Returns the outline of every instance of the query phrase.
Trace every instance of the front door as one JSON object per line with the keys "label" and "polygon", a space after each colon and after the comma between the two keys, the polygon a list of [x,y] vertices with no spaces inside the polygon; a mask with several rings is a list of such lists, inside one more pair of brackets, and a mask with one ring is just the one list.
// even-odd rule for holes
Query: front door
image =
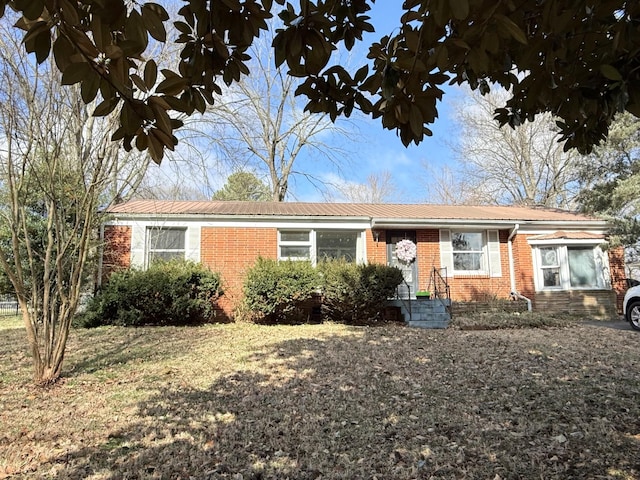
{"label": "front door", "polygon": [[401,284],[398,288],[398,293],[401,298],[415,298],[415,294],[417,290],[417,282],[418,278],[417,265],[417,259],[409,262],[399,260],[396,255],[396,244],[402,240],[409,240],[416,244],[416,231],[391,231],[387,233],[387,256],[389,265],[398,267],[403,273],[406,284]]}

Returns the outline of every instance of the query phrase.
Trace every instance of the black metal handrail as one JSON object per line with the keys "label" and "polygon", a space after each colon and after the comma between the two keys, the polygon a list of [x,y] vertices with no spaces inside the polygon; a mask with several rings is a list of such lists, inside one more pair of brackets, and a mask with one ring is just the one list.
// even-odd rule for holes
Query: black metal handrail
{"label": "black metal handrail", "polygon": [[396,299],[400,300],[407,311],[409,315],[409,321],[413,320],[412,319],[411,300],[411,287],[403,277],[402,283],[406,286],[408,293],[406,299],[402,294],[401,296],[399,289],[399,285],[396,289]]}
{"label": "black metal handrail", "polygon": [[[449,314],[451,316],[451,304],[450,286],[446,280],[447,274],[447,268],[443,267],[439,269],[435,267],[432,269],[430,283],[433,287],[433,297],[439,299]],[[442,274],[444,271],[444,277]]]}

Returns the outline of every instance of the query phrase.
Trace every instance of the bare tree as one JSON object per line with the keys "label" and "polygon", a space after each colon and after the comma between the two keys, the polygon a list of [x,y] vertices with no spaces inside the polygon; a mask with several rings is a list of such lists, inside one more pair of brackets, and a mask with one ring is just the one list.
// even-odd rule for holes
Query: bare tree
{"label": "bare tree", "polygon": [[92,107],[85,105],[80,88],[61,88],[59,74],[48,62],[36,67],[35,60],[25,54],[9,25],[10,19],[6,17],[0,23],[0,183],[0,229],[3,239],[0,249],[0,265],[5,271],[12,285],[21,309],[30,351],[34,362],[34,377],[37,384],[50,384],[60,376],[71,321],[77,309],[87,274],[87,267],[98,246],[96,235],[102,218],[98,210],[135,189],[148,163],[147,154],[133,157],[122,152],[110,139],[109,133],[117,122],[115,118],[97,118],[90,115]]}
{"label": "bare tree", "polygon": [[523,204],[565,208],[572,207],[577,188],[575,170],[577,152],[563,152],[563,146],[559,141],[559,131],[551,114],[539,115],[534,122],[525,122],[515,128],[501,127],[494,117],[495,110],[505,103],[507,94],[498,90],[493,90],[484,96],[476,92],[470,92],[456,108],[456,119],[460,127],[458,143],[453,146],[458,156],[461,167],[457,172],[457,181],[466,192],[460,190],[451,192],[456,198],[460,192],[462,198],[472,199],[473,203],[496,204]]}
{"label": "bare tree", "polygon": [[285,201],[292,177],[305,177],[313,183],[319,180],[309,177],[309,173],[296,167],[296,162],[302,154],[317,161],[325,162],[338,169],[348,163],[349,156],[339,145],[337,139],[346,137],[346,131],[336,123],[332,122],[327,114],[313,114],[304,111],[303,104],[294,95],[298,82],[283,69],[275,68],[270,36],[266,35],[252,47],[252,60],[249,66],[251,74],[235,84],[216,98],[216,103],[208,109],[202,120],[193,119],[187,124],[187,128],[204,133],[211,144],[203,148],[217,151],[218,160],[224,161],[231,171],[246,170],[253,171],[270,186],[273,201]]}
{"label": "bare tree", "polygon": [[396,200],[398,193],[398,189],[394,182],[391,172],[385,171],[369,174],[364,183],[345,182],[333,182],[333,188],[325,196],[326,201],[335,202],[343,201],[353,203],[390,203]]}
{"label": "bare tree", "polygon": [[486,203],[481,195],[478,195],[479,191],[476,186],[471,183],[465,175],[461,175],[459,171],[455,171],[447,165],[436,167],[426,162],[422,165],[426,173],[427,197],[427,201],[434,203],[452,205],[475,205]]}

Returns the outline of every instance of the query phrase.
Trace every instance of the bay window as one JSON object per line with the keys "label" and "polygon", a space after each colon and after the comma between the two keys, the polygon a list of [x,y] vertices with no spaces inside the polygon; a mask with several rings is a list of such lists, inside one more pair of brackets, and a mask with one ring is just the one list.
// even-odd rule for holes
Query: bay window
{"label": "bay window", "polygon": [[534,263],[536,267],[535,277],[538,290],[602,289],[610,287],[609,274],[607,257],[598,246],[588,245],[541,245],[534,249]]}

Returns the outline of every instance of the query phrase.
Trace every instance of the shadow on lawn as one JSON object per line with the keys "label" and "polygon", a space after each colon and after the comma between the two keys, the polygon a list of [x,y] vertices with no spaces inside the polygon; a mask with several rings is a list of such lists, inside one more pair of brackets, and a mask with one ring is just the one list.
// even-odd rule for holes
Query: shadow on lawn
{"label": "shadow on lawn", "polygon": [[[93,474],[100,478],[243,478],[395,478],[558,478],[637,478],[640,473],[640,414],[637,375],[617,374],[587,351],[574,352],[579,358],[575,367],[531,352],[491,336],[457,334],[454,346],[447,344],[447,334],[406,333],[402,330],[365,329],[361,336],[287,340],[255,354],[246,361],[247,368],[225,376],[203,390],[181,387],[179,379],[149,400],[138,404],[138,419],[126,429],[111,432],[103,445],[86,447],[52,461],[64,465],[63,478],[84,478]],[[479,356],[473,344],[465,350],[465,338],[487,347]],[[396,350],[408,347],[415,354],[399,356]]]}

